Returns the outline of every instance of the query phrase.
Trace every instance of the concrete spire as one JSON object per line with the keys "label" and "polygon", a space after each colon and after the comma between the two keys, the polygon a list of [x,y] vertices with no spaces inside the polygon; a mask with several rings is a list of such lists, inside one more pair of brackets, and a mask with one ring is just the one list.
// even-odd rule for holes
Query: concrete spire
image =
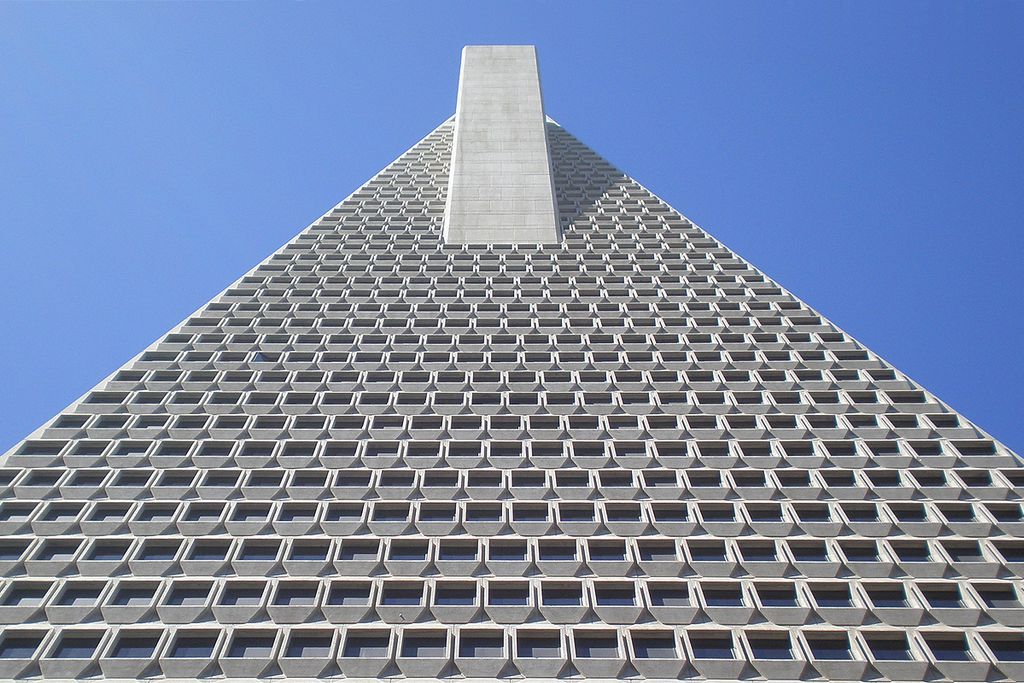
{"label": "concrete spire", "polygon": [[444,240],[448,243],[557,243],[560,239],[557,207],[553,186],[543,104],[535,48],[531,46],[466,46],[462,55],[450,176],[444,222]]}

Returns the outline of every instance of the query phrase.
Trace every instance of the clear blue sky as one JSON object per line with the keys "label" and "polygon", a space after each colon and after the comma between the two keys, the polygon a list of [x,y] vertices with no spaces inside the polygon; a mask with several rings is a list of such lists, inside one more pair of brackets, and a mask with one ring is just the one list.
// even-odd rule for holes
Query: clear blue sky
{"label": "clear blue sky", "polygon": [[1021,268],[1024,251],[1024,4],[987,2],[613,3],[305,3],[0,3],[0,378],[0,451],[26,435],[258,262],[453,112],[460,48],[472,43],[535,43],[539,50],[547,109],[565,127],[768,274],[1010,446],[1024,452]]}

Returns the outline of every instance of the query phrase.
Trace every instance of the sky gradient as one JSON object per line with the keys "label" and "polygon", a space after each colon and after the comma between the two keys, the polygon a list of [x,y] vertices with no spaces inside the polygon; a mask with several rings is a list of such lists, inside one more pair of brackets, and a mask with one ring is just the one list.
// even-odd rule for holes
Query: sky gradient
{"label": "sky gradient", "polygon": [[1011,448],[1024,452],[1024,315],[1020,286],[1024,248],[1024,4],[992,2],[668,3],[305,3],[0,3],[0,329],[0,452],[14,444],[199,307],[373,175],[454,111],[460,49],[465,44],[532,43],[538,46],[546,109],[559,123],[731,248]]}

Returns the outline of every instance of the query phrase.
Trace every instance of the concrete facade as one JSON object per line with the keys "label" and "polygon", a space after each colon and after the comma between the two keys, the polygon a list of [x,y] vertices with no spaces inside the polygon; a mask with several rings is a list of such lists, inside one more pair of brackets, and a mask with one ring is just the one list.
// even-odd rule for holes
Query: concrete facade
{"label": "concrete facade", "polygon": [[533,46],[467,46],[463,51],[457,102],[451,166],[443,231],[445,242],[452,244],[490,244],[494,243],[553,244],[559,241],[559,229],[536,52]]}
{"label": "concrete facade", "polygon": [[0,459],[0,679],[354,679],[663,679],[803,681],[1022,681],[1024,550],[1024,470],[1018,457],[555,124],[546,127],[562,235],[558,244],[454,244],[442,237],[456,123],[450,119],[263,262]]}

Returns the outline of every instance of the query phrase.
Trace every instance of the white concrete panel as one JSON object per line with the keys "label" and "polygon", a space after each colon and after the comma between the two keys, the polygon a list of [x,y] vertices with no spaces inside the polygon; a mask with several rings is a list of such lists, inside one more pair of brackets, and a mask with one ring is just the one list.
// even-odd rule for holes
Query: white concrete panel
{"label": "white concrete panel", "polygon": [[466,243],[558,243],[560,235],[536,53],[534,46],[468,46],[463,49],[451,167],[443,230],[445,243]]}

